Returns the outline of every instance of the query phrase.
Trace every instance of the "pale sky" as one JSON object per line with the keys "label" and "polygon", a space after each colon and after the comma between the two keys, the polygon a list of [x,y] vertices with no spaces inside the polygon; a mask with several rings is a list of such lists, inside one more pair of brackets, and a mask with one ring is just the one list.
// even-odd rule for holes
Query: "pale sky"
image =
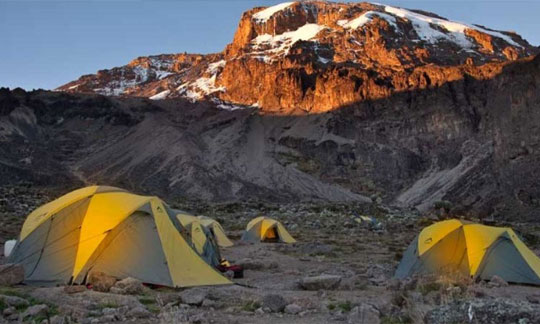
{"label": "pale sky", "polygon": [[[232,39],[242,12],[256,6],[270,6],[284,1],[264,0],[184,0],[154,1],[146,0],[86,1],[78,0],[50,1],[0,0],[0,87],[20,87],[30,90],[36,88],[52,89],[85,74],[94,73],[98,70],[126,64],[135,57],[166,53],[208,53],[221,51]],[[452,20],[483,25],[494,29],[515,31],[534,45],[540,45],[540,1],[445,1],[433,0],[419,1],[379,0],[380,3],[434,12]]]}

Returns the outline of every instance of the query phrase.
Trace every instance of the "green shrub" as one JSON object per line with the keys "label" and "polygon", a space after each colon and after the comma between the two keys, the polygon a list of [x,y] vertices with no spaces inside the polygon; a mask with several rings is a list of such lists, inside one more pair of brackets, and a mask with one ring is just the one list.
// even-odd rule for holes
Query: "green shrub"
{"label": "green shrub", "polygon": [[426,295],[430,292],[433,291],[440,291],[441,287],[441,283],[433,281],[434,282],[427,282],[422,284],[418,286],[418,290],[421,294],[425,296]]}
{"label": "green shrub", "polygon": [[341,302],[337,305],[342,311],[346,312],[350,312],[352,310],[353,306],[351,302],[349,301],[344,301],[346,302]]}
{"label": "green shrub", "polygon": [[452,208],[453,207],[451,202],[443,200],[444,201],[436,201],[434,204],[434,208],[437,209],[443,209],[447,212],[449,212]]}
{"label": "green shrub", "polygon": [[242,306],[242,310],[252,312],[261,307],[261,304],[257,301],[249,301]]}

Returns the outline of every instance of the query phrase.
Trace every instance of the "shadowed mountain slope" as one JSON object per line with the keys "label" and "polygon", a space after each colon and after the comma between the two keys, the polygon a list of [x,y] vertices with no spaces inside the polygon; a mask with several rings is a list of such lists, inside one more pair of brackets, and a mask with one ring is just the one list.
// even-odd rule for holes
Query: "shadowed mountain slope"
{"label": "shadowed mountain slope", "polygon": [[44,92],[2,91],[0,129],[1,170],[5,182],[16,182],[21,179],[48,184],[89,182],[115,185],[138,191],[149,192],[171,199],[200,199],[216,201],[254,199],[273,201],[323,200],[330,201],[366,201],[366,197],[382,196],[387,202],[411,205],[424,210],[441,200],[447,200],[467,212],[492,213],[505,217],[522,217],[533,218],[540,202],[540,188],[536,181],[540,175],[538,126],[540,122],[540,58],[517,61],[506,66],[493,79],[481,80],[469,77],[432,88],[398,93],[383,99],[363,101],[325,113],[293,116],[260,115],[256,108],[229,111],[218,108],[214,103],[203,101],[196,103],[181,99],[153,101],[141,98],[110,98],[97,95],[80,95]]}

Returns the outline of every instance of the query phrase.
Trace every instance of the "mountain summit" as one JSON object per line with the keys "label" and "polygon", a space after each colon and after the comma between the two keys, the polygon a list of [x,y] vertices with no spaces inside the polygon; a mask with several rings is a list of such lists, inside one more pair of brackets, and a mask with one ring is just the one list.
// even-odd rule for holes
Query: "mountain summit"
{"label": "mountain summit", "polygon": [[255,8],[243,13],[233,41],[220,53],[204,55],[196,54],[168,54],[138,58],[124,66],[84,76],[57,89],[62,91],[96,93],[106,95],[147,97],[151,99],[160,99],[184,97],[193,101],[208,100],[215,102],[219,108],[230,109],[258,107],[265,113],[291,114],[323,112],[369,100],[385,98],[394,93],[436,87],[469,76],[480,80],[496,76],[508,62],[535,55],[539,50],[515,33],[492,30],[486,27],[451,21],[432,13],[369,3],[334,3],[319,1],[288,2],[266,8]]}

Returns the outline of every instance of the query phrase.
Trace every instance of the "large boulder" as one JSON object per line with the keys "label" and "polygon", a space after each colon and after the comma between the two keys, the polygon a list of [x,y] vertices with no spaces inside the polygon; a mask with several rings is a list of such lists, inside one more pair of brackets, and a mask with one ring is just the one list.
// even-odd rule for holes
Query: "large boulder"
{"label": "large boulder", "polygon": [[92,285],[92,289],[96,291],[103,292],[109,292],[112,287],[113,287],[117,280],[116,278],[108,275],[102,272],[96,271],[89,274],[87,282]]}
{"label": "large boulder", "polygon": [[310,290],[314,291],[321,290],[329,290],[336,289],[339,285],[342,279],[340,276],[334,275],[319,275],[321,276],[310,277],[306,277],[300,280],[299,284],[302,289],[306,290]]}
{"label": "large boulder", "polygon": [[509,285],[504,279],[497,275],[493,275],[495,276],[492,276],[488,284],[489,287],[494,288],[505,287]]}
{"label": "large boulder", "polygon": [[201,288],[192,288],[184,291],[180,293],[180,297],[181,301],[185,304],[198,306],[202,305],[203,301],[206,299],[207,295],[208,294],[206,290]]}
{"label": "large boulder", "polygon": [[286,306],[284,310],[285,313],[294,315],[299,313],[303,310],[301,306],[298,305],[293,303]]}
{"label": "large boulder", "polygon": [[16,264],[12,264],[8,264],[0,265],[0,286],[10,286],[18,284],[24,281],[24,269],[22,265]]}
{"label": "large boulder", "polygon": [[43,317],[47,315],[49,311],[49,307],[47,305],[43,304],[38,304],[40,305],[35,305],[28,307],[22,315],[23,320],[24,319],[30,317]]}
{"label": "large boulder", "polygon": [[348,323],[353,324],[380,324],[380,313],[374,306],[364,303],[360,305],[353,308],[349,314]]}
{"label": "large boulder", "polygon": [[285,308],[287,305],[287,303],[283,296],[276,294],[268,294],[264,296],[263,297],[261,302],[263,309],[267,308],[271,310],[269,311],[276,312],[282,312]]}
{"label": "large boulder", "polygon": [[140,280],[133,278],[129,277],[124,279],[123,279],[115,283],[113,287],[111,287],[110,292],[120,294],[138,295],[143,294],[144,290],[144,286]]}
{"label": "large boulder", "polygon": [[71,285],[69,286],[65,286],[64,288],[64,292],[68,294],[72,294],[79,293],[83,292],[87,290],[86,286],[82,285]]}

